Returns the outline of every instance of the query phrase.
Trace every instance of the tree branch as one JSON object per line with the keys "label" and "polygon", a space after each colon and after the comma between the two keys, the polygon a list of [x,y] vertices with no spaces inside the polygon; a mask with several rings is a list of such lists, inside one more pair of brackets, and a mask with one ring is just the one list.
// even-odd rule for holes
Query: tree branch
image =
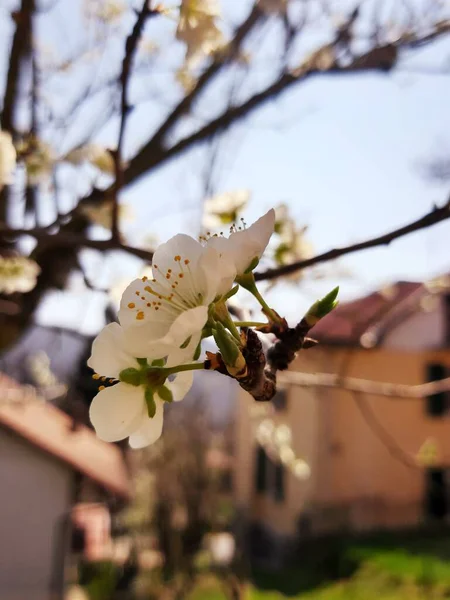
{"label": "tree branch", "polygon": [[355,244],[340,248],[336,248],[311,258],[265,271],[255,273],[255,281],[267,280],[271,280],[281,276],[290,274],[314,265],[332,260],[348,254],[375,247],[389,244],[391,242],[410,233],[426,228],[450,218],[450,198],[445,205],[441,207],[436,207],[422,217],[402,227],[380,236]]}
{"label": "tree branch", "polygon": [[360,394],[361,393],[379,396],[402,399],[422,399],[432,395],[450,391],[450,377],[440,380],[416,385],[388,383],[349,377],[343,377],[337,374],[317,373],[307,373],[289,372],[281,375],[279,380],[283,383],[303,387],[315,387],[333,389],[342,389]]}
{"label": "tree branch", "polygon": [[114,186],[112,214],[112,220],[111,235],[114,240],[120,240],[120,234],[118,224],[118,217],[119,211],[118,196],[124,181],[123,171],[122,150],[127,118],[131,110],[128,95],[132,64],[139,40],[148,15],[160,14],[150,9],[150,0],[144,0],[143,4],[133,28],[125,43],[125,52],[122,64],[122,71],[119,79],[121,87],[120,122],[117,147],[114,153],[115,171],[116,178]]}

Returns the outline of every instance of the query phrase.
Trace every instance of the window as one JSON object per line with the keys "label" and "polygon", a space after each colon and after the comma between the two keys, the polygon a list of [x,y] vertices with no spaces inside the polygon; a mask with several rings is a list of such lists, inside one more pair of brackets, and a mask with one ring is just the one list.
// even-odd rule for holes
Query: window
{"label": "window", "polygon": [[269,457],[263,448],[257,448],[255,471],[255,488],[257,493],[262,494],[268,493],[276,502],[283,502],[285,498],[285,470],[282,464],[274,463]]}
{"label": "window", "polygon": [[272,400],[272,403],[276,411],[278,412],[286,410],[287,406],[287,390],[281,389],[282,390],[278,390]]}
{"label": "window", "polygon": [[[441,392],[429,396],[426,400],[426,411],[429,416],[437,417],[445,414],[448,409],[448,392]],[[445,366],[439,363],[431,363],[427,365],[427,381],[430,382],[441,380],[447,377],[447,370]]]}
{"label": "window", "polygon": [[425,472],[426,482],[426,487],[425,508],[427,516],[436,519],[442,519],[446,517],[448,512],[448,496],[446,470],[434,468],[433,469],[429,469]]}

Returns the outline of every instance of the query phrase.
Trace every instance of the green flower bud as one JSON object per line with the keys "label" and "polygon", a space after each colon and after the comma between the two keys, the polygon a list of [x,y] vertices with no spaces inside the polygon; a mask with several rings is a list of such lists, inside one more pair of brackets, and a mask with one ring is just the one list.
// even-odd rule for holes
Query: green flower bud
{"label": "green flower bud", "polygon": [[121,371],[119,375],[119,381],[135,386],[139,386],[141,382],[141,377],[140,372],[136,369],[132,368],[128,368]]}
{"label": "green flower bud", "polygon": [[147,366],[147,359],[145,358],[136,358],[137,361],[140,366]]}
{"label": "green flower bud", "polygon": [[153,389],[149,387],[146,387],[145,392],[145,400],[147,407],[148,414],[149,418],[153,418],[155,416],[156,412],[156,404],[155,402]]}
{"label": "green flower bud", "polygon": [[213,334],[214,338],[222,356],[222,358],[226,366],[229,373],[234,376],[245,368],[246,364],[243,356],[235,339],[229,334],[221,323],[217,322]]}
{"label": "green flower bud", "polygon": [[339,285],[330,292],[320,300],[317,301],[310,307],[305,316],[305,319],[309,325],[313,326],[321,319],[332,311],[336,307],[338,303],[337,296],[339,292]]}
{"label": "green flower bud", "polygon": [[199,359],[201,352],[201,343],[198,344],[193,357],[193,360],[196,361]]}
{"label": "green flower bud", "polygon": [[158,387],[157,393],[160,398],[164,401],[169,403],[173,402],[173,395],[171,391],[167,386],[164,385],[159,388]]}
{"label": "green flower bud", "polygon": [[192,336],[190,336],[181,344],[180,349],[186,349],[189,344],[191,340]]}

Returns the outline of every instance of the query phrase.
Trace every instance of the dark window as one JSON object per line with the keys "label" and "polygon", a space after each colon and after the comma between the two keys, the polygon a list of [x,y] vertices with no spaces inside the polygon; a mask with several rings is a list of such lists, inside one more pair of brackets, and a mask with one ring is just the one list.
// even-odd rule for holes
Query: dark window
{"label": "dark window", "polygon": [[264,449],[259,446],[257,450],[256,463],[256,475],[255,486],[257,492],[262,493],[266,491],[267,489],[268,461],[266,453]]}
{"label": "dark window", "polygon": [[287,406],[287,391],[285,390],[278,390],[272,400],[273,405],[276,411],[282,411],[286,410]]}
{"label": "dark window", "polygon": [[274,467],[274,499],[278,502],[284,501],[285,495],[285,470],[283,464],[275,464]]}
{"label": "dark window", "polygon": [[[448,406],[448,396],[447,392],[440,392],[427,397],[426,402],[426,410],[428,415],[433,416],[442,416],[447,412]],[[447,376],[447,370],[444,365],[437,363],[431,363],[427,365],[427,381],[430,382],[437,381],[443,379]]]}
{"label": "dark window", "polygon": [[445,327],[446,337],[445,342],[446,346],[450,346],[450,294],[448,294],[444,296],[444,309]]}
{"label": "dark window", "polygon": [[426,512],[427,516],[437,519],[442,519],[447,516],[448,508],[448,503],[446,479],[446,472],[442,469],[428,469],[426,472]]}

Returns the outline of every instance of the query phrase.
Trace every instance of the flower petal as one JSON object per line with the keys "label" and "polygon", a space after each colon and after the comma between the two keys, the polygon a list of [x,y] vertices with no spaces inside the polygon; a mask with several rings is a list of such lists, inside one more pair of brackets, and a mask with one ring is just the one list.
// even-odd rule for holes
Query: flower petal
{"label": "flower petal", "polygon": [[197,347],[201,340],[201,331],[190,336],[189,344],[184,348],[171,348],[167,354],[166,367],[171,367],[183,364],[192,361],[196,351]]}
{"label": "flower petal", "polygon": [[268,244],[271,236],[274,230],[275,222],[275,210],[271,209],[248,228],[231,234],[229,238],[236,268],[238,275],[243,274],[254,258],[260,258]]}
{"label": "flower petal", "polygon": [[123,383],[118,383],[99,392],[92,402],[90,407],[89,416],[99,438],[109,442],[118,441],[127,437],[139,428],[141,424],[147,415],[143,387],[136,387]]}
{"label": "flower petal", "polygon": [[118,323],[112,323],[103,328],[103,329],[93,342],[91,355],[87,362],[88,366],[101,375],[105,376],[118,378],[120,371],[126,368],[137,367],[137,363],[134,358],[125,348],[125,342],[123,329]]}
{"label": "flower petal", "polygon": [[231,288],[236,275],[235,258],[230,240],[221,236],[213,236],[207,240],[207,247],[213,248],[218,252],[219,258],[219,267],[221,275],[221,280],[217,288],[217,295],[225,295]]}
{"label": "flower petal", "polygon": [[193,371],[187,371],[178,373],[173,380],[167,383],[173,395],[173,401],[177,402],[183,399],[191,388],[193,381]]}
{"label": "flower petal", "polygon": [[129,440],[129,444],[133,449],[142,448],[151,444],[158,440],[161,435],[163,426],[164,406],[164,402],[157,397],[155,397],[156,408],[156,412],[153,418],[146,417],[140,427],[131,434]]}
{"label": "flower petal", "polygon": [[[199,338],[203,327],[208,319],[208,306],[199,306],[180,313],[170,326],[166,334],[160,338],[154,339],[153,323],[149,323],[148,326],[134,327],[127,328],[124,333],[127,346],[133,349],[133,355],[144,358],[155,359],[164,357],[173,353],[177,353],[184,349],[180,348],[189,337],[194,337]],[[190,356],[182,361],[191,360],[196,347],[196,344]]]}
{"label": "flower petal", "polygon": [[[169,270],[174,271],[177,266],[177,262],[182,262],[189,259],[189,264],[195,269],[199,259],[203,252],[203,247],[197,240],[185,234],[178,234],[169,239],[166,243],[160,244],[155,251],[153,256],[152,265],[153,277],[157,279],[161,284],[166,284],[166,276]],[[181,261],[174,260],[178,255]]]}

